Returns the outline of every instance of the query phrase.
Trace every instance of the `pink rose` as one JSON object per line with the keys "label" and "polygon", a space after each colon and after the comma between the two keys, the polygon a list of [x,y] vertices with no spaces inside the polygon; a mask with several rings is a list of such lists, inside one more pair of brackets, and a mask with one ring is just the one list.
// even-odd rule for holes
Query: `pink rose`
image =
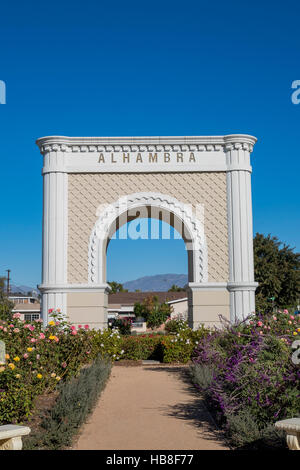
{"label": "pink rose", "polygon": [[289,313],[287,309],[285,309],[284,308],[283,313],[288,314]]}
{"label": "pink rose", "polygon": [[13,331],[15,332],[13,333],[19,333],[20,330],[17,328],[16,327]]}
{"label": "pink rose", "polygon": [[39,334],[40,339],[45,339],[45,337],[44,333],[40,333],[40,336]]}
{"label": "pink rose", "polygon": [[13,316],[13,318],[20,318],[21,316],[21,314],[17,312],[17,314],[16,312]]}
{"label": "pink rose", "polygon": [[33,325],[29,325],[29,327],[28,327],[30,331],[34,331],[35,327]]}
{"label": "pink rose", "polygon": [[273,316],[273,320],[276,321],[277,319],[277,317],[275,316]]}
{"label": "pink rose", "polygon": [[75,328],[74,330],[72,330],[71,334],[73,335],[77,335],[77,332]]}
{"label": "pink rose", "polygon": [[68,367],[67,366],[67,363],[65,362],[64,362],[60,365],[64,368]]}
{"label": "pink rose", "polygon": [[35,338],[31,338],[30,342],[31,341],[33,343],[35,343],[37,340]]}
{"label": "pink rose", "polygon": [[263,324],[261,321],[258,321],[257,323],[257,327],[258,326],[260,327],[264,325]]}
{"label": "pink rose", "polygon": [[82,328],[82,325],[78,325],[78,328]]}
{"label": "pink rose", "polygon": [[87,331],[89,329],[89,325],[84,325],[84,327]]}
{"label": "pink rose", "polygon": [[296,319],[295,318],[295,317],[291,315],[290,318],[292,320]]}
{"label": "pink rose", "polygon": [[24,359],[27,359],[28,358],[28,354],[26,352],[23,356]]}
{"label": "pink rose", "polygon": [[72,330],[76,330],[76,326],[72,325],[71,328]]}

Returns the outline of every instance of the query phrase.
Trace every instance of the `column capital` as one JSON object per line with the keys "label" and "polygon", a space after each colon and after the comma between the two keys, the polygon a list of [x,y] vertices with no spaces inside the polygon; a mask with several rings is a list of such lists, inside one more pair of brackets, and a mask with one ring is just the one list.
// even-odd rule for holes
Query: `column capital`
{"label": "column capital", "polygon": [[230,134],[232,135],[228,135],[224,136],[224,144],[225,142],[224,148],[226,152],[233,150],[245,150],[251,153],[256,142],[257,142],[257,138],[253,136],[245,134]]}

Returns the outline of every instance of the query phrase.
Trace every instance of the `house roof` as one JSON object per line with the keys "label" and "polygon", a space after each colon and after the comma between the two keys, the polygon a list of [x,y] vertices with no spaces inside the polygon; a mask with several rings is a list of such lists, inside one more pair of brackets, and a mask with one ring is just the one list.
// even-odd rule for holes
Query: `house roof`
{"label": "house roof", "polygon": [[38,303],[29,303],[27,304],[22,303],[18,304],[15,304],[14,307],[12,311],[15,312],[20,312],[20,313],[25,311],[30,312],[40,312],[40,304]]}
{"label": "house roof", "polygon": [[133,305],[137,302],[142,303],[148,296],[156,296],[161,304],[162,303],[167,301],[178,300],[187,298],[187,291],[175,292],[163,292],[118,292],[113,294],[109,294],[108,298],[108,302],[109,306],[116,305]]}

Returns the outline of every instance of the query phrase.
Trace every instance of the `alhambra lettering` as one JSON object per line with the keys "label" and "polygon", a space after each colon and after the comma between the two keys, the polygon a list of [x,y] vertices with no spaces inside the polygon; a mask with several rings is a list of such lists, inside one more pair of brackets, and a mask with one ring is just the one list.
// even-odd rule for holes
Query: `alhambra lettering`
{"label": "alhambra lettering", "polygon": [[[143,154],[139,152],[135,154],[122,152],[122,154],[110,153],[100,153],[98,160],[99,165],[100,164],[112,163],[111,164],[146,163],[196,163],[196,156],[194,152],[185,153],[181,152],[177,152],[172,154],[168,152],[165,152],[160,155],[156,153],[151,152]],[[198,154],[197,156],[198,160],[200,157]]]}

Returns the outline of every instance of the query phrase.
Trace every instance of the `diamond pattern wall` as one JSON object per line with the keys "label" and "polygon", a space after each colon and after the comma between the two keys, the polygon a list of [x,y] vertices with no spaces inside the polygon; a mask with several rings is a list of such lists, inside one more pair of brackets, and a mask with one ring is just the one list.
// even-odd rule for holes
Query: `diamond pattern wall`
{"label": "diamond pattern wall", "polygon": [[197,204],[202,204],[204,208],[204,225],[208,248],[208,282],[228,282],[228,254],[226,176],[225,172],[207,173],[126,173],[69,174],[68,191],[69,198],[68,235],[68,283],[88,283],[88,247],[90,235],[97,218],[97,210],[100,204],[113,203],[123,195],[139,192],[156,192],[171,195],[183,203],[192,204],[194,210]]}

